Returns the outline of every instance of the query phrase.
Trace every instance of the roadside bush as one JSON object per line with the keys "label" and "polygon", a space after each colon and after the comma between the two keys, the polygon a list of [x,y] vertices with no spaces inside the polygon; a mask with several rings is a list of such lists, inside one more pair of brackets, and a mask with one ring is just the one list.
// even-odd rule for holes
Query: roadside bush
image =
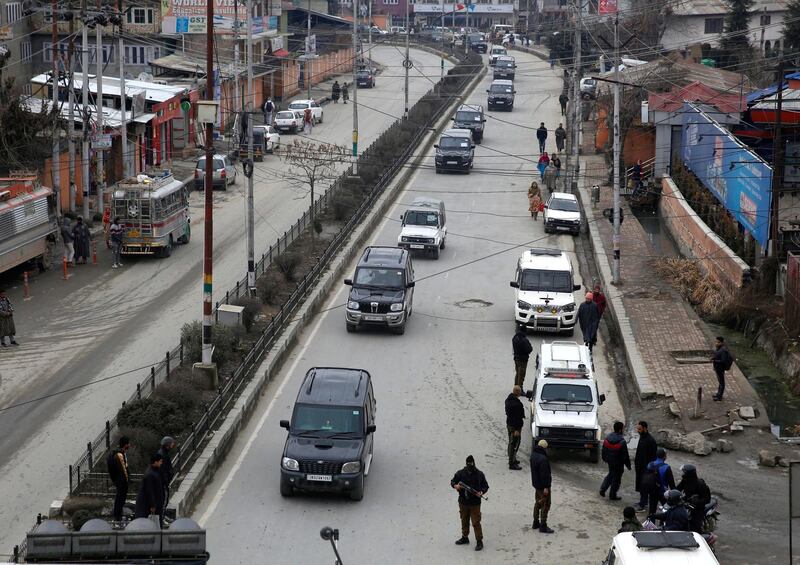
{"label": "roadside bush", "polygon": [[315,232],[319,235],[323,230],[323,225],[321,221],[317,219],[315,219],[313,224],[313,228]]}
{"label": "roadside bush", "polygon": [[[215,349],[214,354],[214,361],[220,368],[232,359],[238,345],[238,337],[234,329],[215,322],[212,333],[212,341]],[[181,330],[181,341],[184,345],[184,360],[190,364],[200,362],[202,358],[202,324],[199,320],[184,325]]]}
{"label": "roadside bush", "polygon": [[161,438],[170,434],[163,433],[147,428],[121,427],[118,434],[114,441],[113,445],[116,445],[118,438],[124,435],[130,438],[131,446],[127,453],[129,472],[138,474],[145,472],[149,464],[150,456],[159,450]]}
{"label": "roadside bush", "polygon": [[91,513],[101,513],[105,506],[105,501],[102,499],[85,496],[78,496],[74,497],[69,497],[63,502],[62,511],[70,516],[79,511],[83,511]]}
{"label": "roadside bush", "polygon": [[300,257],[297,253],[291,252],[284,252],[275,259],[276,268],[282,273],[287,282],[293,282],[295,279],[296,271],[300,264]]}
{"label": "roadside bush", "polygon": [[257,294],[260,300],[265,304],[273,304],[278,292],[279,281],[277,279],[276,274],[272,271],[256,280],[256,284]]}
{"label": "roadside bush", "polygon": [[258,299],[247,297],[236,299],[235,305],[240,306],[244,308],[242,315],[242,323],[246,331],[249,333],[254,323],[257,316],[261,313],[262,305]]}
{"label": "roadside bush", "polygon": [[182,411],[175,403],[153,394],[153,396],[130,402],[121,408],[116,416],[119,427],[132,428],[141,428],[152,431],[156,436],[177,435],[190,424],[190,414]]}
{"label": "roadside bush", "polygon": [[202,400],[202,392],[187,380],[179,379],[175,379],[163,383],[155,389],[154,396],[161,398],[175,405],[182,413],[191,413],[199,406]]}

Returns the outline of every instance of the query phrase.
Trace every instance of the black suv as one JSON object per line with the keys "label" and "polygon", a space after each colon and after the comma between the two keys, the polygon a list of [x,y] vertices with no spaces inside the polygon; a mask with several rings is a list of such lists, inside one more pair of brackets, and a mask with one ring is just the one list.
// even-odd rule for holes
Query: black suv
{"label": "black suv", "polygon": [[473,33],[468,35],[468,44],[471,49],[477,53],[482,53],[484,54],[488,52],[488,44],[484,38],[484,34],[480,33]]}
{"label": "black suv", "polygon": [[375,69],[359,69],[356,74],[357,83],[357,87],[375,88]]}
{"label": "black suv", "polygon": [[483,106],[479,105],[469,105],[465,104],[460,106],[457,110],[455,115],[452,119],[454,123],[452,128],[461,129],[469,129],[472,133],[472,140],[476,143],[481,143],[483,136],[485,119]]}
{"label": "black suv", "polygon": [[346,328],[348,332],[353,332],[361,325],[367,326],[371,325],[387,327],[398,334],[403,334],[408,320],[412,312],[414,281],[414,272],[409,251],[396,247],[371,246],[365,249],[358,263],[353,279],[345,279],[344,284],[351,286],[346,307]]}
{"label": "black suv", "polygon": [[497,59],[493,68],[493,79],[503,79],[514,80],[516,66],[514,58],[509,56],[499,56]]}
{"label": "black suv", "polygon": [[283,497],[293,496],[295,489],[308,491],[348,493],[352,500],[362,500],[364,492],[364,483],[372,460],[376,405],[370,374],[363,369],[318,367],[307,372],[295,403],[291,421],[281,420],[280,425],[289,431],[282,456],[280,492]]}
{"label": "black suv", "polygon": [[513,81],[504,79],[497,79],[492,82],[488,90],[487,105],[489,110],[497,108],[504,108],[510,111],[513,109],[515,91]]}

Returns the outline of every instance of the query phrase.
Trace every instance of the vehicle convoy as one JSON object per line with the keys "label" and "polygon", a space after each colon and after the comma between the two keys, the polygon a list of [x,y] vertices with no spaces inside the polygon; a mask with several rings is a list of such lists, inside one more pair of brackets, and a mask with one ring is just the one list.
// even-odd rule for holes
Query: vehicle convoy
{"label": "vehicle convoy", "polygon": [[565,251],[548,248],[532,248],[523,253],[517,263],[514,280],[509,285],[515,289],[515,320],[517,325],[532,330],[558,333],[563,332],[570,336],[573,335],[577,317],[577,309],[573,292],[580,290],[580,285],[574,284],[572,264]]}
{"label": "vehicle convoy", "polygon": [[472,131],[468,129],[448,129],[442,135],[438,143],[434,145],[436,151],[435,156],[435,168],[437,175],[443,171],[462,171],[468,174],[474,163],[474,151],[475,145],[472,140]]}
{"label": "vehicle convoy", "polygon": [[112,217],[118,217],[124,229],[122,249],[121,253],[139,255],[154,254],[160,257],[170,257],[175,243],[189,243],[191,235],[188,190],[185,183],[177,180],[167,172],[161,176],[138,175],[119,182],[113,192],[111,205]]}
{"label": "vehicle convoy", "polygon": [[472,135],[472,140],[477,144],[481,143],[483,138],[486,119],[485,116],[483,106],[475,104],[464,104],[458,108],[452,120],[454,129],[467,129],[471,131]]}
{"label": "vehicle convoy", "polygon": [[289,105],[287,109],[298,112],[302,115],[306,108],[310,108],[312,113],[312,119],[315,124],[324,122],[323,121],[324,116],[322,107],[314,100],[294,100]]}
{"label": "vehicle convoy", "polygon": [[493,79],[501,79],[514,80],[516,65],[514,57],[508,56],[498,56],[494,64],[493,73]]}
{"label": "vehicle convoy", "polygon": [[[214,154],[212,164],[213,172],[212,189],[219,188],[226,191],[229,184],[236,184],[237,176],[237,171],[232,161],[228,156],[221,154]],[[201,191],[205,189],[206,160],[205,155],[197,159],[194,175],[195,188]]]}
{"label": "vehicle convoy", "polygon": [[376,402],[370,374],[364,369],[324,367],[315,367],[306,373],[294,406],[291,420],[281,420],[280,424],[288,433],[281,460],[280,494],[285,497],[292,496],[295,490],[344,493],[354,500],[362,500],[364,493],[365,479],[369,472],[373,456],[376,406]]}
{"label": "vehicle convoy", "polygon": [[602,565],[719,565],[719,561],[701,535],[694,532],[670,531],[638,531],[636,532],[624,532],[614,536],[611,547]]}
{"label": "vehicle convoy", "polygon": [[550,343],[543,343],[536,359],[536,374],[531,401],[531,425],[534,444],[544,438],[551,448],[562,448],[588,450],[591,462],[598,462],[601,432],[598,414],[599,407],[605,400],[605,396],[599,393],[593,373],[591,354],[587,346],[567,341],[557,341]]}
{"label": "vehicle convoy", "polygon": [[411,250],[423,250],[432,253],[434,258],[438,259],[441,250],[445,249],[447,232],[445,206],[441,200],[425,197],[417,197],[406,211],[400,217],[402,224],[401,232],[398,238],[398,247]]}
{"label": "vehicle convoy", "polygon": [[347,332],[354,332],[359,326],[369,326],[386,327],[401,335],[405,332],[407,322],[413,311],[414,272],[409,251],[396,247],[371,246],[365,249],[358,263],[353,279],[345,279],[344,284],[352,287],[349,294],[345,312]]}
{"label": "vehicle convoy", "polygon": [[496,61],[499,56],[504,56],[508,55],[507,49],[504,47],[495,45],[491,47],[489,54],[490,58],[490,63],[489,61],[490,66],[494,66]]}
{"label": "vehicle convoy", "polygon": [[24,173],[5,178],[0,178],[0,272],[4,272],[12,268],[27,262],[35,263],[40,270],[45,270],[51,267],[58,229],[56,214],[56,206],[52,189],[40,185],[36,174]]}
{"label": "vehicle convoy", "polygon": [[562,192],[553,192],[550,196],[544,208],[544,229],[545,233],[551,233],[563,231],[576,235],[580,234],[581,222],[581,216],[580,207],[574,194]]}
{"label": "vehicle convoy", "polygon": [[502,108],[510,111],[513,109],[515,92],[513,81],[503,79],[494,80],[487,91],[488,95],[487,100],[487,106],[489,110]]}

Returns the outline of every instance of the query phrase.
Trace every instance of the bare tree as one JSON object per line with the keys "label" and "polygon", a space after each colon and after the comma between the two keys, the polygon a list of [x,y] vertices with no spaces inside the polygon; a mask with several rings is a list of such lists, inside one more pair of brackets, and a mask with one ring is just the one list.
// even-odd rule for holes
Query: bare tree
{"label": "bare tree", "polygon": [[295,139],[292,144],[288,145],[283,152],[283,159],[289,166],[289,181],[307,189],[310,195],[310,213],[312,241],[312,248],[315,244],[315,222],[314,211],[315,193],[320,188],[327,189],[340,175],[339,165],[350,161],[349,152],[345,147],[333,144],[308,142]]}

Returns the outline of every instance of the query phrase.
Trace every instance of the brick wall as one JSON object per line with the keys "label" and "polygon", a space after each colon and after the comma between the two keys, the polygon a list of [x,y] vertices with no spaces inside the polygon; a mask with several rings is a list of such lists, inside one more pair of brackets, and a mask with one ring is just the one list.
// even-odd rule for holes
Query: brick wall
{"label": "brick wall", "polygon": [[671,177],[665,176],[662,180],[662,196],[659,203],[659,210],[663,223],[685,257],[698,259],[701,269],[718,281],[732,298],[743,285],[745,280],[749,275],[749,266],[734,253],[696,214],[689,205]]}

